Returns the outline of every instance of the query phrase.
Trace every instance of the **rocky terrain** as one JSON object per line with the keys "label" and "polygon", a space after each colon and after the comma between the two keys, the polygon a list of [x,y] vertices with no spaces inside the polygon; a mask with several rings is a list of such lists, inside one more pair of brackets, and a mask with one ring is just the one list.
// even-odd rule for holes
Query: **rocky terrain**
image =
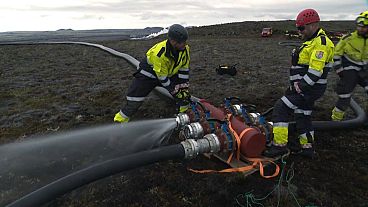
{"label": "rocky terrain", "polygon": [[[316,140],[315,147],[318,153],[317,160],[309,160],[296,156],[290,156],[286,161],[284,173],[289,172],[288,177],[279,182],[279,178],[265,179],[256,173],[246,177],[240,173],[222,174],[197,174],[190,172],[186,168],[207,169],[221,169],[226,167],[223,163],[215,159],[199,158],[187,161],[168,161],[142,167],[115,175],[93,183],[73,191],[51,202],[47,206],[199,206],[248,206],[253,194],[258,200],[252,200],[267,206],[368,206],[368,128],[367,126],[354,129],[326,131],[316,131]],[[114,115],[120,108],[135,69],[123,59],[96,48],[80,45],[56,44],[37,44],[33,45],[0,45],[0,144],[29,139],[33,136],[42,135],[111,123]],[[239,96],[245,103],[254,104],[260,112],[267,110],[282,96],[288,83],[288,74],[291,46],[281,46],[278,42],[299,41],[295,39],[288,39],[284,34],[286,30],[294,30],[294,21],[281,21],[279,22],[244,22],[193,28],[189,29],[191,53],[191,93],[195,96],[209,100],[215,105],[222,105],[224,97]],[[94,42],[128,54],[139,60],[144,57],[146,50],[165,37],[161,36],[150,40],[107,39]],[[132,120],[154,119],[173,117],[175,109],[170,103],[155,96],[150,96]],[[330,73],[328,78],[329,84],[325,96],[318,101],[313,116],[314,120],[329,120],[331,110],[337,98],[334,92],[334,87],[338,78],[336,74]],[[354,31],[353,22],[337,22],[322,22],[322,27],[329,31]],[[237,65],[237,76],[219,75],[214,70],[221,64]],[[367,96],[361,88],[357,88],[354,95],[355,100],[366,110],[368,109]],[[268,38],[261,38],[260,33],[263,27],[273,27],[274,35]],[[281,191],[276,191],[265,198],[274,188],[279,184]],[[348,118],[355,117],[350,109]],[[1,197],[0,203],[10,202]]]}

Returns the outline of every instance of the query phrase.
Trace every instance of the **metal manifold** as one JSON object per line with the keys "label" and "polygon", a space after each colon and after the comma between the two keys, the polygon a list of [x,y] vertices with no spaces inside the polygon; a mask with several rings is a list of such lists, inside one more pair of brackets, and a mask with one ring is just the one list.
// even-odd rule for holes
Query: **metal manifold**
{"label": "metal manifold", "polygon": [[177,119],[180,140],[186,140],[184,147],[187,153],[186,158],[194,157],[202,152],[218,155],[225,158],[233,152],[238,152],[241,157],[252,158],[261,157],[267,145],[271,144],[272,136],[272,122],[266,122],[263,114],[255,112],[256,108],[254,105],[238,104],[232,104],[233,100],[241,101],[235,97],[225,98],[225,103],[218,107],[213,106],[212,104],[204,100],[200,100],[196,102],[191,102],[191,107],[186,113],[178,114]]}

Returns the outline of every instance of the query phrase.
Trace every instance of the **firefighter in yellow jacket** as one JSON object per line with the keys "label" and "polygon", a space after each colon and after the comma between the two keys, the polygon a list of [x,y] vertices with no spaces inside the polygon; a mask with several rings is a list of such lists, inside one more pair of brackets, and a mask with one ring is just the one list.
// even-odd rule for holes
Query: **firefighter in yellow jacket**
{"label": "firefighter in yellow jacket", "polygon": [[178,106],[180,112],[184,112],[188,109],[190,97],[188,88],[189,86],[189,73],[190,53],[190,49],[186,42],[188,38],[188,31],[181,25],[175,24],[169,27],[168,35],[168,39],[158,43],[148,50],[144,59],[140,62],[138,70],[134,75],[134,79],[128,90],[126,97],[126,103],[120,111],[115,114],[114,121],[122,123],[128,122],[130,118],[139,108],[142,104],[146,96],[157,86],[161,86],[168,90],[175,100]]}
{"label": "firefighter in yellow jacket", "polygon": [[356,19],[357,30],[352,33],[342,38],[336,46],[334,57],[334,68],[336,72],[340,77],[339,81],[336,88],[336,92],[338,96],[338,100],[333,108],[331,117],[333,121],[341,121],[344,117],[345,111],[349,105],[352,93],[357,84],[361,85],[368,93],[368,11],[364,11]]}
{"label": "firefighter in yellow jacket", "polygon": [[328,72],[332,68],[334,45],[327,36],[323,29],[320,28],[319,23],[320,19],[318,13],[313,9],[305,9],[299,13],[296,19],[296,26],[301,35],[304,42],[298,49],[294,49],[292,53],[292,64],[289,77],[290,85],[284,96],[275,103],[272,117],[274,138],[271,146],[265,150],[264,155],[271,157],[282,155],[289,151],[287,146],[288,142],[289,123],[290,119],[289,115],[293,113],[296,124],[296,128],[300,145],[297,149],[300,154],[310,157],[314,157],[315,153],[312,144],[314,140],[314,131],[312,127],[311,115],[315,101],[323,95],[326,89]]}

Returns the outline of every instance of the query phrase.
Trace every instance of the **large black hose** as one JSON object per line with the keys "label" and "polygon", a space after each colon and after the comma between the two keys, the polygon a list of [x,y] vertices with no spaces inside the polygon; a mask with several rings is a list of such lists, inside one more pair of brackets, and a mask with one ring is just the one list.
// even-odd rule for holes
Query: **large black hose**
{"label": "large black hose", "polygon": [[12,203],[7,205],[7,207],[38,207],[70,191],[89,183],[121,172],[126,170],[130,170],[142,166],[148,165],[157,162],[172,159],[184,159],[185,155],[185,150],[181,144],[177,144],[175,145],[165,146],[151,150],[141,152],[105,161],[73,173],[57,180],[19,199]]}
{"label": "large black hose", "polygon": [[349,120],[339,121],[314,121],[312,122],[314,129],[319,130],[329,130],[333,129],[352,128],[359,127],[364,125],[367,119],[367,116],[365,112],[357,103],[354,99],[351,99],[350,104],[351,109],[352,109],[357,116],[354,118]]}
{"label": "large black hose", "polygon": [[[341,121],[313,121],[312,124],[314,129],[317,130],[325,130],[340,129],[344,129],[360,127],[365,125],[367,120],[367,116],[365,112],[357,103],[354,99],[351,99],[350,106],[350,107],[354,112],[356,115],[356,117],[352,119]],[[296,130],[296,123],[294,122],[289,122],[289,130],[293,130],[292,131]]]}

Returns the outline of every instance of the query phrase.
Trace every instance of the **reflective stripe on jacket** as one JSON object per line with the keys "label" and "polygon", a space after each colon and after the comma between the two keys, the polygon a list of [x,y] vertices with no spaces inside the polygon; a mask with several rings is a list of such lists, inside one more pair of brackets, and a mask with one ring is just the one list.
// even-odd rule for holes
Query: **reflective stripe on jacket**
{"label": "reflective stripe on jacket", "polygon": [[152,78],[156,78],[160,81],[162,86],[166,88],[171,93],[177,83],[173,83],[170,78],[175,75],[184,82],[189,82],[189,73],[190,53],[190,49],[187,44],[183,51],[174,51],[171,45],[167,39],[163,41],[158,43],[148,50],[146,54],[146,59],[141,62],[140,66],[139,66],[142,74]]}
{"label": "reflective stripe on jacket", "polygon": [[334,65],[334,69],[337,70],[343,67],[347,70],[352,69],[359,71],[361,68],[361,66],[368,64],[368,47],[367,38],[361,37],[363,36],[358,35],[357,31],[343,37],[338,43],[335,48],[334,61],[335,61]]}
{"label": "reflective stripe on jacket", "polygon": [[333,60],[334,45],[332,41],[327,37],[325,32],[321,29],[319,29],[314,36],[310,39],[304,42],[298,51],[296,65],[293,65],[290,70],[290,82],[292,86],[296,82],[300,82],[299,86],[303,94],[304,93],[320,85],[327,85],[327,76],[330,69],[332,68]]}

